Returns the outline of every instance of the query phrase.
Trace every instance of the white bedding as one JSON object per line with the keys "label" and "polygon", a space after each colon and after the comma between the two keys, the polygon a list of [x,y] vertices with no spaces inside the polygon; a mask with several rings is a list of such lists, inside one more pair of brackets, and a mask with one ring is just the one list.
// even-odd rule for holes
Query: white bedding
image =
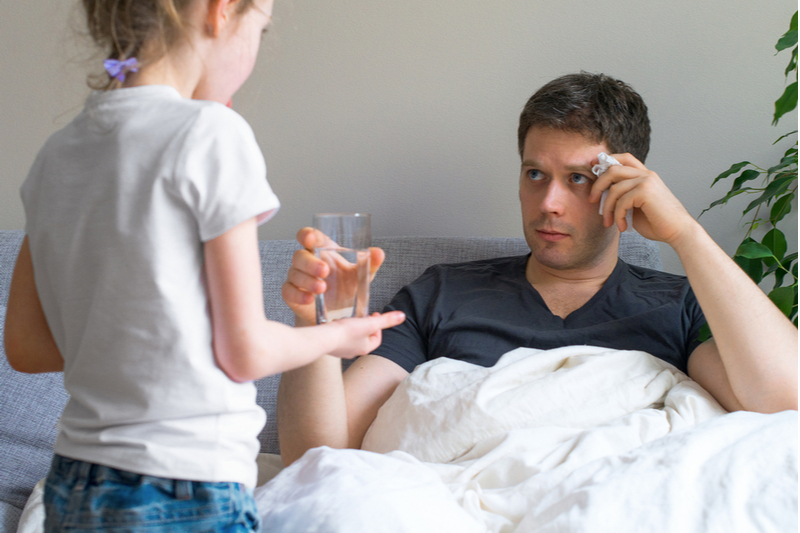
{"label": "white bedding", "polygon": [[[412,533],[533,532],[677,532],[785,532],[798,530],[797,411],[766,415],[742,412],[727,414],[711,396],[674,367],[643,352],[621,351],[581,346],[545,351],[519,349],[508,353],[491,369],[442,358],[420,366],[402,383],[381,410],[364,440],[364,450],[335,450],[324,447],[310,450],[299,460],[282,471],[278,456],[259,455],[260,485],[254,493],[263,519],[263,532],[408,532]],[[41,503],[34,491],[20,523],[21,533],[41,532]]]}
{"label": "white bedding", "polygon": [[313,449],[255,492],[266,531],[317,532],[583,532],[705,532],[797,531],[797,411],[776,414],[726,413],[705,391],[672,366],[645,353],[576,346],[546,351],[519,349],[504,355],[495,367],[485,368],[441,358],[421,366],[404,381],[380,412],[364,441],[364,450]]}

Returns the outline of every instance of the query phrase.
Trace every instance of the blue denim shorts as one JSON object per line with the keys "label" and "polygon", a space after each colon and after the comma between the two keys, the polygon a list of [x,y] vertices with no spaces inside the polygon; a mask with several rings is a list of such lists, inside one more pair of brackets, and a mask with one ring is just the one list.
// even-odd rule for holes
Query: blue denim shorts
{"label": "blue denim shorts", "polygon": [[45,532],[73,531],[154,532],[261,532],[259,515],[251,491],[237,483],[200,482],[175,480],[137,474],[67,458],[56,455],[46,481],[44,494],[45,512]]}

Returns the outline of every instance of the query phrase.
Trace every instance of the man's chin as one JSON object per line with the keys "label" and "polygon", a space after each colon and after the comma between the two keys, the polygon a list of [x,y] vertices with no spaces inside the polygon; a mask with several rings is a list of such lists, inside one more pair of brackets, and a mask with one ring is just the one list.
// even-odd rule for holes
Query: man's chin
{"label": "man's chin", "polygon": [[546,245],[532,249],[532,256],[537,263],[545,267],[557,270],[567,270],[575,268],[575,264],[581,262],[572,257],[571,255],[555,249]]}
{"label": "man's chin", "polygon": [[548,243],[544,245],[531,248],[532,253],[532,257],[539,265],[553,270],[564,271],[568,271],[592,268],[602,261],[603,253],[588,254],[570,253],[571,251],[560,249],[564,247],[552,243]]}

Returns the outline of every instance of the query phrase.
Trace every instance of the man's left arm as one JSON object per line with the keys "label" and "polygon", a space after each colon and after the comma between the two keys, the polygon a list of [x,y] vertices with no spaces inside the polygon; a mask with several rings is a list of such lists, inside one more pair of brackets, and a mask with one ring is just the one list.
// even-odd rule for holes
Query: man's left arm
{"label": "man's left arm", "polygon": [[707,390],[728,410],[746,410],[766,413],[798,408],[798,330],[744,272],[713,240],[697,221],[691,216],[658,176],[629,154],[613,155],[623,165],[612,167],[595,182],[590,199],[597,202],[605,189],[609,191],[603,214],[606,226],[616,223],[622,231],[626,228],[625,214],[628,209],[633,209],[633,226],[645,238],[666,242],[676,251],[714,337],[697,347],[689,357],[688,374]]}

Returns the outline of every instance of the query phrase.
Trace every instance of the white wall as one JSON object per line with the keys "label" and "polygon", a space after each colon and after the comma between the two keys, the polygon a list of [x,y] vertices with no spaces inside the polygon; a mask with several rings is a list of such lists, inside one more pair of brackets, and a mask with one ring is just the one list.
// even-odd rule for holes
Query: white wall
{"label": "white wall", "polygon": [[[775,55],[773,45],[787,27],[795,1],[693,0],[540,1],[484,0],[406,0],[332,1],[276,0],[273,26],[265,40],[256,71],[234,100],[234,107],[251,123],[267,159],[270,183],[284,204],[278,216],[260,230],[260,238],[290,238],[319,211],[371,211],[374,235],[450,235],[517,236],[522,235],[517,194],[516,126],[521,106],[538,87],[556,76],[580,70],[603,72],[631,83],[649,105],[653,134],[648,166],[660,173],[694,216],[728,189],[709,186],[713,177],[744,158],[767,166],[776,163],[786,146],[770,146],[780,134],[797,128],[797,113],[772,128],[772,102],[782,93],[788,52]],[[51,132],[67,123],[78,111],[86,94],[85,73],[99,68],[101,57],[88,64],[85,42],[74,33],[81,20],[73,2],[30,0],[4,3],[0,29],[0,158],[0,228],[22,228],[25,220],[17,192],[38,149]],[[700,220],[730,254],[741,238],[740,222],[744,199],[704,215]],[[681,273],[677,258],[665,249],[665,269]]]}

